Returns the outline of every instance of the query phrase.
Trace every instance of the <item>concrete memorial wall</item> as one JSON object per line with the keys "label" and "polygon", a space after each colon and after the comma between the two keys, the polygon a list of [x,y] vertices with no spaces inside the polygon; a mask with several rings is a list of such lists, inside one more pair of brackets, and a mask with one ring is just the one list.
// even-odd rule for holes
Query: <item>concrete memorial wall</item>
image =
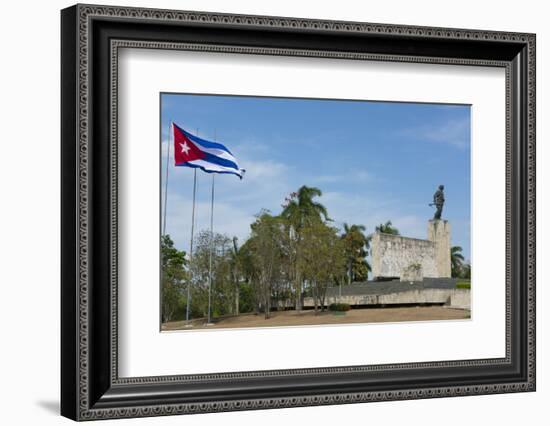
{"label": "concrete memorial wall", "polygon": [[426,240],[375,232],[372,237],[371,243],[372,271],[374,279],[399,278],[403,281],[422,281],[423,277],[432,278],[447,278],[451,277],[450,251],[451,247],[451,227],[449,222],[445,220],[429,220]]}

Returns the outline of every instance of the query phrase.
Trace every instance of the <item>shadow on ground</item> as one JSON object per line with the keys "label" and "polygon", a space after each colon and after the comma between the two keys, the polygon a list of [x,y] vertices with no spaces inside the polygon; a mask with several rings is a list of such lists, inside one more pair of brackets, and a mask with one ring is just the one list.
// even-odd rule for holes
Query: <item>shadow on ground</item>
{"label": "shadow on ground", "polygon": [[36,404],[38,406],[51,414],[58,415],[60,414],[60,408],[59,401],[55,400],[56,401],[52,400],[48,401],[37,401]]}

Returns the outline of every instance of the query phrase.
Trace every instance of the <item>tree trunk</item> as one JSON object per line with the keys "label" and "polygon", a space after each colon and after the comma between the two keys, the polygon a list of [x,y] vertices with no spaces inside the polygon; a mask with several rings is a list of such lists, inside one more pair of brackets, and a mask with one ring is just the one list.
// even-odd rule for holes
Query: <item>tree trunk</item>
{"label": "tree trunk", "polygon": [[270,294],[269,292],[264,296],[265,302],[265,306],[264,311],[265,309],[265,315],[264,315],[266,320],[270,318],[270,307],[271,309],[270,302]]}
{"label": "tree trunk", "polygon": [[239,292],[240,288],[239,287],[239,283],[237,282],[235,290],[235,315],[239,316]]}
{"label": "tree trunk", "polygon": [[324,287],[322,291],[321,292],[320,300],[321,310],[322,314],[325,310],[325,306],[326,292],[326,288],[328,287]]}
{"label": "tree trunk", "polygon": [[302,301],[302,283],[301,278],[298,273],[297,275],[295,288],[296,286],[296,305],[295,307],[296,311],[301,311],[303,306]]}
{"label": "tree trunk", "polygon": [[319,313],[318,312],[318,301],[317,286],[315,282],[313,284],[313,290],[314,308],[315,314]]}

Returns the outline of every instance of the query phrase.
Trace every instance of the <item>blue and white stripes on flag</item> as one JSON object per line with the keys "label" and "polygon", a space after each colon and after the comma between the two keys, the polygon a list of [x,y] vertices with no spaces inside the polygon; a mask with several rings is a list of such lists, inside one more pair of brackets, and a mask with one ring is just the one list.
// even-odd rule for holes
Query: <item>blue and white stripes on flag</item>
{"label": "blue and white stripes on flag", "polygon": [[208,173],[212,173],[233,174],[242,179],[245,170],[240,168],[236,159],[226,146],[220,143],[206,140],[192,134],[173,123],[174,147],[175,166],[179,166],[199,168]]}

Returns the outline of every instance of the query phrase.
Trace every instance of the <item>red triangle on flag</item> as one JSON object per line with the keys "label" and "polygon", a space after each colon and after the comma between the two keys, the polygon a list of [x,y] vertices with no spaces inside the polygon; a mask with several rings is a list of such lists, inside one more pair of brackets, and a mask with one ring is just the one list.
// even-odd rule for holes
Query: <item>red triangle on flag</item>
{"label": "red triangle on flag", "polygon": [[187,162],[205,158],[205,154],[192,142],[190,138],[185,135],[176,125],[173,125],[174,139],[174,150],[175,166],[180,165]]}

